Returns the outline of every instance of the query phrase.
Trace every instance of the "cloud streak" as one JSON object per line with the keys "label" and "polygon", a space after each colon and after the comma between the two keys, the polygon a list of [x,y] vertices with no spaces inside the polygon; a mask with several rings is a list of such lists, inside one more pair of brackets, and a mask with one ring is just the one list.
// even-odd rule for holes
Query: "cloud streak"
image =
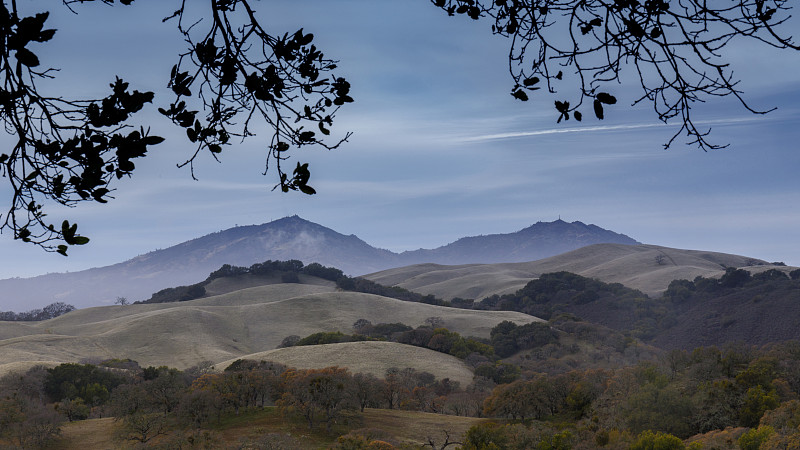
{"label": "cloud streak", "polygon": [[[679,125],[671,123],[653,123],[651,124],[626,124],[616,125],[563,128],[554,128],[542,130],[511,132],[479,135],[460,138],[459,141],[464,143],[492,141],[536,136],[562,134],[619,131],[625,131],[643,129],[670,127],[675,127]],[[695,125],[729,125],[760,120],[757,118],[730,118],[726,119],[695,121]]]}

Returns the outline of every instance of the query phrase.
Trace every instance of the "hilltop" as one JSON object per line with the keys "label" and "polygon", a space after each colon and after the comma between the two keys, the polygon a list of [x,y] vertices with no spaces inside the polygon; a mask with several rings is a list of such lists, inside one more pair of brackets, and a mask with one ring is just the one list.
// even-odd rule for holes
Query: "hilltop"
{"label": "hilltop", "polygon": [[[448,266],[432,264],[413,265],[369,274],[364,277],[386,286],[397,286],[424,294],[431,294],[444,299],[459,298],[480,299],[488,296],[514,293],[530,281],[544,273],[565,271],[611,283],[620,283],[630,288],[637,289],[653,297],[660,296],[674,279],[693,279],[698,276],[709,277],[720,277],[727,267],[748,268],[754,271],[761,271],[775,267],[765,261],[743,256],[712,252],[676,249],[651,245],[597,244],[536,261],[504,264],[477,264]],[[789,271],[784,266],[778,268]]]}

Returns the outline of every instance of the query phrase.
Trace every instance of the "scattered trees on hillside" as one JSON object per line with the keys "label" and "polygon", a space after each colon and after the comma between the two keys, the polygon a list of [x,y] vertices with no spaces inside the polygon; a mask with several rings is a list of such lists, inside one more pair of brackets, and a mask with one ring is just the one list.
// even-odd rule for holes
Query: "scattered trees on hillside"
{"label": "scattered trees on hillside", "polygon": [[11,311],[5,312],[0,311],[0,321],[39,321],[48,320],[62,315],[75,310],[76,308],[72,305],[61,302],[55,302],[40,309],[35,309],[25,312],[16,313]]}

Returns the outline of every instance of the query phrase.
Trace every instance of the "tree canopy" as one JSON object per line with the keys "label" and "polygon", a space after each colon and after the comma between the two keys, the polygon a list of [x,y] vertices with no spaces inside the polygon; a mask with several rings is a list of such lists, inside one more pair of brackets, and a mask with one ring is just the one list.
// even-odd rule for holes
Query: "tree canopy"
{"label": "tree canopy", "polygon": [[[59,36],[48,23],[49,11],[28,12],[11,0],[0,5],[0,28],[3,44],[0,54],[0,116],[12,145],[0,151],[0,171],[12,193],[5,213],[0,216],[0,231],[8,230],[17,239],[66,255],[69,246],[86,244],[90,239],[79,234],[75,223],[51,220],[44,210],[48,204],[74,206],[82,202],[108,202],[116,180],[131,176],[138,160],[164,141],[134,117],[148,104],[153,103],[161,114],[184,133],[192,149],[183,161],[194,178],[194,163],[203,153],[215,158],[228,146],[255,135],[255,130],[267,130],[259,137],[265,151],[265,175],[271,168],[277,175],[276,189],[313,194],[308,163],[287,160],[300,148],[310,145],[332,150],[349,139],[349,131],[339,138],[331,138],[331,128],[339,108],[353,101],[348,80],[336,72],[337,63],[316,46],[313,34],[303,29],[289,32],[264,28],[251,0],[176,1],[171,15],[157,19],[173,24],[186,46],[163,70],[165,85],[172,91],[163,98],[137,89],[124,73],[109,82],[110,92],[103,98],[79,99],[45,93],[38,86],[60,75],[37,56],[38,48]],[[633,104],[650,103],[659,120],[679,120],[680,128],[666,144],[667,148],[680,134],[704,150],[723,146],[709,141],[707,129],[699,128],[691,107],[710,98],[733,96],[752,113],[764,113],[748,105],[722,52],[733,40],[750,39],[778,49],[800,50],[788,33],[791,5],[785,0],[742,0],[709,6],[706,1],[568,0],[431,0],[432,4],[450,14],[491,21],[493,33],[510,39],[509,69],[513,84],[510,95],[521,102],[546,92],[553,96],[557,122],[583,119],[587,109],[601,120],[610,106],[618,103],[615,93],[629,71],[640,85],[641,95]],[[84,3],[116,4],[113,0],[62,0],[63,6],[78,14]],[[120,0],[121,7],[133,7],[134,0]]]}

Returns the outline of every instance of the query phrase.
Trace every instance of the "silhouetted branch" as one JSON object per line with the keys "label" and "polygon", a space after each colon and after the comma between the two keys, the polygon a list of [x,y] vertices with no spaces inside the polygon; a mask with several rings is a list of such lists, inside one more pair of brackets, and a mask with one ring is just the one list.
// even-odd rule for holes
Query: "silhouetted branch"
{"label": "silhouetted branch", "polygon": [[690,142],[704,150],[725,147],[706,140],[709,130],[698,128],[691,110],[693,105],[710,97],[734,96],[748,111],[759,115],[770,111],[755,110],[743,99],[721,50],[735,38],[751,38],[774,48],[800,50],[800,46],[779,31],[790,19],[791,2],[784,0],[741,0],[730,2],[709,2],[702,0],[671,2],[664,0],[430,0],[450,15],[463,14],[475,20],[485,16],[493,20],[492,33],[510,38],[509,69],[514,82],[511,95],[525,102],[529,95],[542,88],[553,94],[560,92],[556,87],[564,85],[573,92],[570,99],[556,100],[557,122],[573,117],[580,122],[584,101],[590,101],[596,118],[603,119],[605,106],[616,104],[616,98],[608,93],[622,80],[623,68],[632,68],[638,78],[642,94],[632,103],[650,102],[660,121],[679,120],[680,128],[665,145],[667,149],[678,136],[685,134]]}

